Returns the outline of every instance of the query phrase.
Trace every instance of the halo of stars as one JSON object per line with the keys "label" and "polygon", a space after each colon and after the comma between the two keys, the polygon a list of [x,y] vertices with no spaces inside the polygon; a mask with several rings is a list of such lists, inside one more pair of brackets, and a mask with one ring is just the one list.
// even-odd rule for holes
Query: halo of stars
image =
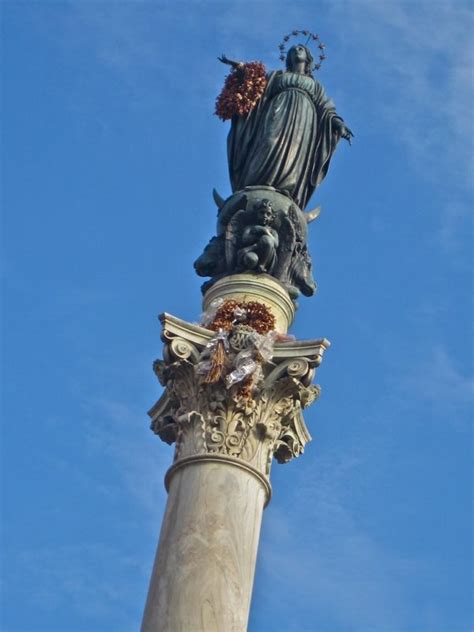
{"label": "halo of stars", "polygon": [[325,51],[326,45],[321,42],[318,34],[315,34],[307,30],[293,30],[292,32],[284,36],[284,37],[278,48],[280,52],[279,59],[285,62],[287,51],[286,47],[291,37],[296,37],[302,35],[308,38],[305,43],[306,47],[311,41],[315,43],[317,42],[317,47],[320,51],[319,56],[319,61],[313,65],[313,70],[319,70],[323,62],[326,58]]}

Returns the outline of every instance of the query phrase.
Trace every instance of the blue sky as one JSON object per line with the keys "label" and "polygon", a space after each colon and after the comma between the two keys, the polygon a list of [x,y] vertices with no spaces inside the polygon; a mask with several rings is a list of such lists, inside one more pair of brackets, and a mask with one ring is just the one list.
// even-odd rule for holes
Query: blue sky
{"label": "blue sky", "polygon": [[324,209],[311,228],[310,244],[319,291],[313,299],[302,299],[293,331],[300,338],[327,337],[333,343],[317,376],[324,395],[305,417],[314,439],[301,459],[272,470],[274,497],[265,514],[249,628],[255,632],[471,632],[471,543],[472,277],[472,3],[462,1],[228,2],[116,2],[70,2],[2,2],[3,79],[3,302],[2,575],[3,597],[1,628],[6,631],[133,631],[139,626],[165,501],[163,478],[173,452],[149,431],[146,412],[161,393],[150,366],[162,352],[156,315],[165,310],[193,322],[200,313],[200,283],[191,266],[214,230],[213,186],[225,197],[230,193],[225,153],[227,126],[211,114],[226,71],[216,60],[218,53],[279,68],[277,45],[292,28],[316,30],[327,45],[327,58],[319,77],[356,136],[352,148],[341,142],[328,176],[311,201]]}

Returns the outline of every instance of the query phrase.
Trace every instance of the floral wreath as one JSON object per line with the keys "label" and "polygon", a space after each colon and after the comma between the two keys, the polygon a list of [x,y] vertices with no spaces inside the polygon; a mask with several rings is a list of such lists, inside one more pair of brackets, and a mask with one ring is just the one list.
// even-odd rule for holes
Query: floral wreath
{"label": "floral wreath", "polygon": [[281,61],[285,61],[287,52],[286,45],[291,37],[295,37],[301,35],[308,37],[307,38],[305,45],[306,47],[310,41],[319,42],[318,47],[320,51],[319,58],[319,62],[313,65],[313,70],[320,70],[322,63],[326,58],[324,51],[326,47],[324,43],[321,42],[318,34],[314,34],[307,30],[294,30],[284,37],[282,42],[279,44],[278,48],[280,52],[280,56],[279,57]]}

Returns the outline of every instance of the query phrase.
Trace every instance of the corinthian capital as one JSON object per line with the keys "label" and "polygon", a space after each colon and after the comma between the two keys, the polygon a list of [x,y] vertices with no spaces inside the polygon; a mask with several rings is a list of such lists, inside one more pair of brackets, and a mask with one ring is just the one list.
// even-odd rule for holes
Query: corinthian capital
{"label": "corinthian capital", "polygon": [[284,463],[302,454],[306,444],[311,438],[304,421],[302,411],[319,397],[321,387],[311,384],[315,371],[330,343],[325,339],[305,341],[275,342],[272,360],[263,364],[260,383],[250,396],[242,396],[235,387],[228,387],[223,379],[207,385],[196,370],[203,351],[215,335],[213,331],[186,322],[165,313],[161,317],[164,346],[163,359],[154,362],[154,370],[165,391],[149,412],[152,430],[166,443],[175,443],[175,462],[198,455],[211,455],[241,461],[268,477],[273,456],[280,463]]}

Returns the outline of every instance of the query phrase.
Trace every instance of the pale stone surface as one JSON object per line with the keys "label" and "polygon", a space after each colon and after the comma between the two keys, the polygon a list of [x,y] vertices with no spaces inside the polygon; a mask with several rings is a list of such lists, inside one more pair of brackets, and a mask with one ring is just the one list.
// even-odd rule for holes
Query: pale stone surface
{"label": "pale stone surface", "polygon": [[247,274],[228,275],[214,284],[206,293],[203,300],[205,310],[215,298],[232,299],[246,302],[257,301],[265,304],[271,311],[276,319],[276,330],[282,333],[286,333],[294,319],[295,307],[285,287],[277,280],[266,274]]}
{"label": "pale stone surface", "polygon": [[166,391],[149,412],[154,432],[168,443],[176,442],[175,461],[203,454],[220,454],[239,459],[267,477],[273,456],[282,463],[302,454],[310,437],[301,412],[319,397],[319,386],[311,385],[311,381],[329,344],[328,340],[296,341],[275,344],[273,361],[263,366],[264,381],[250,399],[240,399],[221,382],[211,385],[204,385],[194,371],[202,350],[206,345],[213,333],[164,313],[161,318],[163,325],[162,339],[166,342],[163,361],[155,361],[155,371]]}
{"label": "pale stone surface", "polygon": [[[301,455],[310,437],[301,412],[319,397],[320,388],[310,383],[329,343],[326,339],[275,343],[272,362],[262,364],[263,378],[250,400],[241,398],[221,380],[214,384],[204,384],[194,370],[203,350],[216,333],[164,313],[160,318],[163,326],[164,360],[155,362],[155,371],[165,391],[149,412],[152,430],[168,443],[176,443],[174,461],[165,479],[169,495],[142,625],[142,632],[246,632],[263,508],[270,498],[269,474],[273,457],[283,463]],[[216,298],[264,302],[276,317],[278,330],[285,333],[294,316],[294,307],[285,288],[276,280],[265,275],[235,275],[216,282],[205,295],[205,308]]]}
{"label": "pale stone surface", "polygon": [[178,469],[171,478],[167,508],[163,523],[141,632],[246,632],[262,514],[265,498],[265,491],[261,483],[253,474],[224,461],[220,462],[200,462]]}

